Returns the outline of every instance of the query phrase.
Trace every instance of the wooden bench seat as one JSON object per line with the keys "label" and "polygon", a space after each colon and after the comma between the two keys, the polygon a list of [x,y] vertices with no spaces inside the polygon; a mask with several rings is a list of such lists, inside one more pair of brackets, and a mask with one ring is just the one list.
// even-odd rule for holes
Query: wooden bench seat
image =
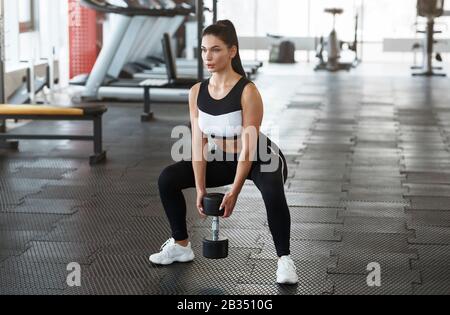
{"label": "wooden bench seat", "polygon": [[0,120],[12,119],[19,120],[23,119],[28,120],[63,120],[70,121],[74,120],[83,121],[93,121],[93,136],[77,135],[68,135],[20,134],[14,134],[8,133],[6,129],[0,131],[0,146],[3,147],[18,149],[18,142],[5,142],[8,140],[63,140],[94,141],[94,155],[90,157],[90,165],[102,162],[106,159],[106,153],[102,147],[102,116],[107,110],[106,106],[100,105],[94,105],[74,107],[51,106],[41,105],[7,105],[0,105]]}

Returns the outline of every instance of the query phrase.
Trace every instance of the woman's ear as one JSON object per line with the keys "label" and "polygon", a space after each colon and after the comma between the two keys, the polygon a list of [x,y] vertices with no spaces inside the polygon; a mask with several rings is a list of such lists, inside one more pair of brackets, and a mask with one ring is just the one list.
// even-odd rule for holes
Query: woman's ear
{"label": "woman's ear", "polygon": [[233,45],[230,50],[230,55],[231,59],[234,59],[236,56],[238,51],[237,46]]}

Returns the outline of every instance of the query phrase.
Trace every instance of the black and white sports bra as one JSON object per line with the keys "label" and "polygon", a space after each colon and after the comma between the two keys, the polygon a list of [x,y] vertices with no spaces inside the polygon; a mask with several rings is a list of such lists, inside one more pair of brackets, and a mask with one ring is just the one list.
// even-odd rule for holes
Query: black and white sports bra
{"label": "black and white sports bra", "polygon": [[210,80],[209,79],[201,83],[197,103],[199,114],[199,125],[200,129],[204,134],[213,138],[232,139],[236,140],[241,136],[243,127],[242,108],[241,99],[244,88],[252,82],[243,76],[232,89],[227,96],[219,100],[212,98],[208,88]]}

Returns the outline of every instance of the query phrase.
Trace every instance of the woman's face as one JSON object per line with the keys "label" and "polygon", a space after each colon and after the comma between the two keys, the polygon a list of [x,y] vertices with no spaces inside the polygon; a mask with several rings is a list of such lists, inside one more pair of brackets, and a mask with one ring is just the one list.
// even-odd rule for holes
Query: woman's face
{"label": "woman's face", "polygon": [[215,36],[211,35],[205,35],[202,40],[202,58],[205,66],[210,73],[220,72],[230,66],[232,59],[236,56],[237,52],[236,45],[230,48],[219,38]]}

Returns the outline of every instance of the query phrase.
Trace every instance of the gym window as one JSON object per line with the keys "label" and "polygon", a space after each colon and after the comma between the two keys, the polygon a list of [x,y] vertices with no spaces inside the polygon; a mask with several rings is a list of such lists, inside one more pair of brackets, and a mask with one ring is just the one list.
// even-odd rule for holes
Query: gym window
{"label": "gym window", "polygon": [[22,33],[26,33],[34,31],[35,27],[34,14],[34,0],[18,0],[19,10],[19,32]]}

